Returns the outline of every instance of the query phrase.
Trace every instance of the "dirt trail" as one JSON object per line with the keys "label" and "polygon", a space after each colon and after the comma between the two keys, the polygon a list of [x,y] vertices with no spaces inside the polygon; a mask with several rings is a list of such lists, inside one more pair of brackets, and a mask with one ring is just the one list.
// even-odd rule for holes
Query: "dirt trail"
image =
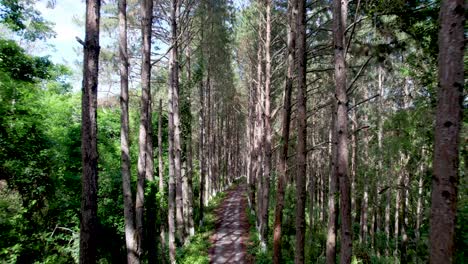
{"label": "dirt trail", "polygon": [[229,191],[228,192],[227,196],[221,205],[216,211],[218,217],[215,234],[211,238],[213,246],[210,250],[210,263],[214,264],[235,263],[249,263],[246,251],[246,246],[245,244],[248,240],[248,234],[249,226],[246,214],[246,205],[245,186],[241,185]]}

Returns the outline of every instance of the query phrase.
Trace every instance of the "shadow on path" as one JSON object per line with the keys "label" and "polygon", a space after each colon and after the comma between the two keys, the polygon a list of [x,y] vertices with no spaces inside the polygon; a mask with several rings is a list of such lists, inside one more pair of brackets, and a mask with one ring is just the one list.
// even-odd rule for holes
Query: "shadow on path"
{"label": "shadow on path", "polygon": [[249,239],[248,234],[249,226],[246,214],[246,207],[245,185],[240,185],[229,191],[225,199],[216,211],[217,218],[215,234],[210,238],[213,246],[209,250],[210,259],[210,263],[214,264],[235,263],[251,263],[250,259],[247,255],[246,250],[246,243]]}

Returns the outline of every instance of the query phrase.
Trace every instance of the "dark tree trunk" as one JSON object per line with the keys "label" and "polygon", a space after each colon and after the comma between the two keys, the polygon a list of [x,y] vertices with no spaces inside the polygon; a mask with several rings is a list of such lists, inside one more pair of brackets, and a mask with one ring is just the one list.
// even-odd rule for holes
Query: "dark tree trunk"
{"label": "dark tree trunk", "polygon": [[432,184],[432,200],[430,224],[430,263],[452,263],[455,248],[454,241],[454,232],[456,220],[457,192],[459,177],[459,147],[460,121],[462,117],[462,107],[464,83],[464,44],[465,6],[466,2],[462,0],[449,1],[445,0],[441,2],[439,42],[439,82],[435,132],[435,143],[433,167],[434,173]]}
{"label": "dark tree trunk", "polygon": [[80,236],[80,263],[96,263],[97,253],[97,237],[98,221],[97,217],[98,171],[97,132],[97,107],[98,67],[100,47],[99,42],[100,4],[100,0],[88,0],[86,3],[86,31],[84,47],[82,102],[82,142],[81,146],[82,154],[82,186],[81,209]]}
{"label": "dark tree trunk", "polygon": [[295,17],[293,11],[297,5],[297,0],[288,0],[288,14],[289,18],[288,29],[288,43],[287,76],[285,85],[282,115],[282,127],[281,142],[282,142],[280,158],[278,170],[278,177],[275,213],[274,232],[273,260],[275,264],[281,263],[281,232],[283,213],[287,166],[290,131],[291,115],[291,98],[293,85],[295,42]]}
{"label": "dark tree trunk", "polygon": [[299,0],[297,7],[297,39],[298,83],[297,106],[297,144],[296,193],[297,197],[296,206],[296,212],[295,216],[296,222],[295,263],[298,264],[304,263],[304,254],[305,232],[306,231],[305,220],[306,190],[306,160],[307,152],[306,148],[307,134],[307,123],[306,100],[307,87],[306,80],[307,57],[306,34],[306,0]]}

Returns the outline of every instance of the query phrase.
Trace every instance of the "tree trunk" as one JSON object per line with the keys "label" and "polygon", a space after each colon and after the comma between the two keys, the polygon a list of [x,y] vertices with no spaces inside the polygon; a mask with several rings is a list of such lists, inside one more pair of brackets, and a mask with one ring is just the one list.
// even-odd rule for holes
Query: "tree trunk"
{"label": "tree trunk", "polygon": [[171,40],[172,44],[171,55],[171,65],[172,83],[171,81],[172,99],[173,117],[174,143],[173,147],[174,155],[174,175],[176,186],[176,228],[177,238],[180,242],[184,241],[185,235],[184,228],[182,187],[181,160],[181,136],[179,102],[179,73],[178,50],[178,22],[177,20],[179,16],[179,0],[172,0],[171,19],[171,32],[172,36]]}
{"label": "tree trunk", "polygon": [[296,193],[297,197],[296,206],[296,212],[295,216],[296,222],[295,263],[298,264],[304,263],[305,222],[306,185],[306,181],[307,131],[307,123],[306,100],[307,88],[306,79],[307,57],[306,34],[306,0],[299,0],[297,7],[297,39],[298,83],[297,106],[297,146]]}
{"label": "tree trunk", "polygon": [[346,27],[346,19],[347,1],[334,1],[333,16],[333,32],[334,50],[335,72],[335,78],[336,90],[335,95],[336,99],[335,103],[336,115],[335,125],[336,133],[336,139],[335,143],[336,147],[335,166],[335,170],[336,178],[339,179],[341,224],[340,229],[341,232],[340,263],[350,263],[352,254],[352,237],[350,207],[350,183],[348,175],[348,119],[347,110],[348,112],[348,104],[346,78],[347,74],[344,50],[345,43],[344,36],[344,31]]}
{"label": "tree trunk", "polygon": [[420,228],[423,215],[422,216],[423,206],[423,184],[425,169],[425,158],[426,154],[423,148],[421,151],[421,158],[419,171],[418,190],[416,216],[415,237],[416,243],[418,243],[420,238]]}
{"label": "tree trunk", "polygon": [[200,226],[202,225],[204,216],[204,210],[206,191],[205,193],[206,175],[206,170],[205,147],[206,149],[205,142],[205,119],[204,112],[205,104],[204,100],[203,81],[203,75],[199,84],[200,109],[199,107],[199,149],[200,175],[199,202]]}
{"label": "tree trunk", "polygon": [[[183,190],[185,194],[184,197],[186,197],[184,212],[185,214],[186,224],[185,222],[186,229],[185,233],[189,236],[193,236],[194,234],[193,207],[193,194],[192,190],[193,180],[193,172],[192,149],[192,127],[191,106],[190,95],[187,99],[189,113],[188,114],[188,123],[187,125],[188,129],[187,134],[188,134],[186,142],[184,142],[186,147],[186,160],[187,166],[185,178],[186,184],[186,188]],[[191,50],[189,45],[186,49],[187,81],[189,85],[185,89],[191,89]],[[189,90],[189,95],[191,91]]]}
{"label": "tree trunk", "polygon": [[[368,228],[368,219],[369,209],[368,205],[369,201],[369,186],[372,181],[368,176],[370,169],[368,164],[369,158],[369,137],[368,128],[363,131],[363,166],[364,175],[363,188],[362,206],[361,207],[360,242],[367,245],[367,236],[369,231]],[[368,118],[367,109],[363,109],[362,124],[361,126],[368,126]],[[363,98],[368,98],[368,91],[366,86],[363,90]],[[374,221],[371,220],[371,227],[370,231],[372,236]],[[371,216],[374,217],[374,214]]]}
{"label": "tree trunk", "polygon": [[81,208],[80,237],[80,263],[96,263],[97,254],[98,226],[97,210],[98,206],[97,200],[98,190],[98,161],[97,138],[97,100],[99,51],[100,53],[99,39],[100,7],[102,3],[98,0],[88,0],[86,3],[86,27],[84,49],[83,69],[82,108],[81,146],[82,154],[82,185]]}
{"label": "tree trunk", "polygon": [[136,237],[138,242],[137,253],[140,258],[143,253],[142,243],[143,237],[144,205],[144,200],[145,180],[147,177],[151,149],[148,145],[148,136],[150,132],[149,122],[151,94],[150,86],[151,68],[150,54],[151,50],[151,39],[152,17],[152,12],[153,2],[149,0],[144,0],[141,6],[141,14],[142,18],[141,22],[142,34],[142,59],[141,82],[142,89],[140,117],[139,140],[138,174],[136,201],[135,205],[136,209]]}
{"label": "tree trunk", "polygon": [[122,181],[124,204],[125,237],[126,241],[127,257],[127,263],[139,263],[139,259],[137,253],[137,242],[135,239],[135,215],[133,199],[131,187],[131,168],[129,132],[129,119],[128,102],[129,98],[128,91],[128,76],[129,68],[127,42],[127,4],[126,0],[119,0],[118,4],[119,14],[119,50],[120,62],[119,66],[120,74],[121,94],[120,98],[121,112],[121,163]]}
{"label": "tree trunk", "polygon": [[211,189],[213,173],[212,160],[212,135],[211,137],[212,131],[212,122],[211,115],[212,111],[211,98],[211,87],[210,70],[208,69],[207,75],[206,88],[207,92],[206,96],[207,100],[207,113],[206,117],[207,125],[206,123],[207,129],[206,138],[206,152],[205,154],[207,158],[207,167],[208,171],[207,180],[205,183],[205,206],[207,206],[208,202],[211,197]]}
{"label": "tree trunk", "polygon": [[[326,260],[327,264],[336,264],[336,241],[337,237],[338,215],[338,195],[339,197],[338,189],[339,185],[338,180],[335,173],[336,165],[335,167],[336,145],[334,144],[336,141],[336,115],[333,110],[331,123],[329,133],[329,141],[331,142],[329,148],[330,165],[329,178],[328,208],[328,222],[327,231],[326,254]],[[336,106],[333,106],[333,109],[336,109]]]}
{"label": "tree trunk", "polygon": [[[162,195],[163,198],[164,196],[165,191],[164,174],[163,151],[162,144],[162,113],[163,115],[162,108],[162,99],[159,100],[158,117],[158,161],[159,183],[159,191]],[[166,244],[165,237],[166,225],[164,220],[161,216],[160,235],[161,250],[164,254],[162,258],[162,263],[165,263],[165,254]]]}
{"label": "tree trunk", "polygon": [[[176,251],[175,238],[176,226],[175,222],[176,204],[176,180],[177,182],[175,159],[175,133],[174,110],[174,105],[173,101],[175,100],[174,95],[175,90],[174,88],[178,82],[178,75],[176,75],[177,68],[176,57],[177,53],[174,45],[171,50],[169,66],[169,102],[168,101],[169,109],[169,174],[168,203],[168,222],[169,242],[169,255],[171,264],[176,264]],[[176,0],[172,0],[171,17],[172,44],[175,45],[177,34],[178,33],[173,31],[176,30],[176,16],[177,2]]]}
{"label": "tree trunk", "polygon": [[[264,17],[262,16],[259,20],[257,48],[257,66],[256,107],[255,140],[254,147],[255,145],[256,158],[255,165],[257,169],[255,174],[257,186],[256,187],[257,197],[256,206],[257,204],[256,213],[257,219],[256,223],[259,234],[262,227],[262,195],[263,187],[262,189],[263,177],[263,162],[262,164],[263,156],[263,141],[264,132],[263,128],[264,88],[263,56],[264,43],[263,38],[263,21]],[[261,3],[261,0],[258,1]]]}
{"label": "tree trunk", "polygon": [[398,174],[397,185],[398,187],[396,191],[395,207],[395,211],[394,230],[394,234],[395,244],[394,255],[396,258],[398,251],[399,231],[400,224],[399,219],[400,221],[400,214],[401,194],[400,187],[402,176],[402,172],[398,170]]}
{"label": "tree trunk", "polygon": [[430,263],[450,263],[454,261],[453,256],[455,248],[454,241],[454,232],[456,220],[457,198],[459,175],[459,137],[461,124],[464,81],[464,44],[465,6],[466,2],[462,0],[449,1],[443,0],[441,4],[439,42],[439,82],[435,132],[435,142],[433,166],[434,174],[432,184],[432,199],[430,226]]}
{"label": "tree trunk", "polygon": [[264,157],[263,162],[264,166],[263,175],[262,201],[261,222],[262,223],[260,233],[261,244],[263,250],[266,251],[266,245],[268,230],[269,200],[271,169],[272,148],[271,143],[272,138],[271,134],[270,111],[271,69],[271,56],[270,52],[271,36],[271,0],[266,0],[266,6],[265,47],[265,75],[264,98],[264,112],[263,116],[264,122]]}

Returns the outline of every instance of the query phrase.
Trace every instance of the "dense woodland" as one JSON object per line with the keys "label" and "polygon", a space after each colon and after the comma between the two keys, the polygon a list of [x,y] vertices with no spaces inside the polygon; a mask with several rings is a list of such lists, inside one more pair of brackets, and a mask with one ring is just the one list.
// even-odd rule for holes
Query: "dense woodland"
{"label": "dense woodland", "polygon": [[[0,263],[209,263],[203,248],[187,250],[201,241],[199,234],[212,228],[212,202],[232,184],[245,184],[252,227],[249,253],[255,263],[466,263],[468,256],[468,122],[465,77],[467,60],[464,47],[467,32],[465,2],[461,0],[332,0],[254,0],[250,1],[216,0],[87,0],[81,23],[86,34],[80,42],[81,70],[53,63],[48,56],[37,56],[37,48],[55,36],[52,25],[35,7],[35,0],[0,0],[0,229]],[[81,91],[73,89],[73,74],[80,74]],[[56,1],[48,1],[51,9]]]}

